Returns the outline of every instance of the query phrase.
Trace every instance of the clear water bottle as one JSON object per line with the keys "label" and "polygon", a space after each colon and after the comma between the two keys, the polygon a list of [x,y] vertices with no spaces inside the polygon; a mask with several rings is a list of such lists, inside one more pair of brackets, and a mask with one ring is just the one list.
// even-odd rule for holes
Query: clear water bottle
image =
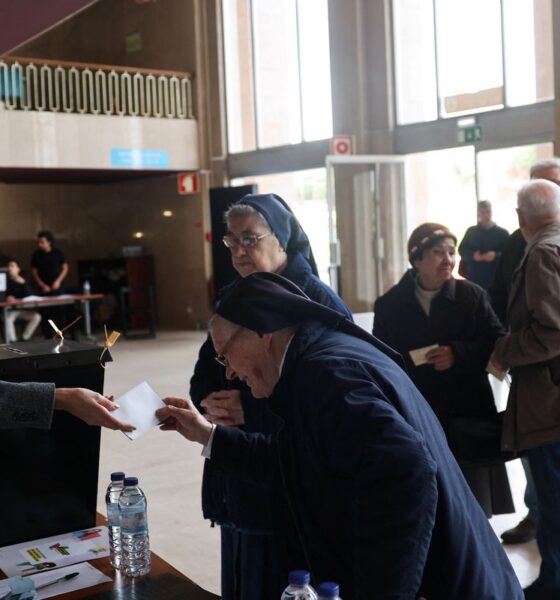
{"label": "clear water bottle", "polygon": [[288,580],[289,585],[284,591],[281,597],[281,600],[317,600],[317,595],[310,584],[310,576],[309,572],[302,570],[297,570],[289,573]]}
{"label": "clear water bottle", "polygon": [[83,294],[85,295],[89,295],[91,292],[91,286],[89,280],[85,280],[83,284]]}
{"label": "clear water bottle", "polygon": [[144,575],[150,571],[151,564],[150,559],[150,551],[147,520],[147,498],[138,486],[138,479],[134,477],[125,477],[124,482],[124,488],[118,500],[121,524],[122,561],[121,572],[132,577]]}
{"label": "clear water bottle", "polygon": [[339,593],[340,593],[338,584],[334,582],[324,582],[317,585],[316,590],[318,596],[318,600],[341,600]]}
{"label": "clear water bottle", "polygon": [[119,569],[121,565],[122,554],[121,541],[120,515],[118,501],[124,486],[125,473],[121,472],[115,472],[110,475],[111,481],[107,489],[105,498],[106,502],[110,549],[110,562],[113,567]]}

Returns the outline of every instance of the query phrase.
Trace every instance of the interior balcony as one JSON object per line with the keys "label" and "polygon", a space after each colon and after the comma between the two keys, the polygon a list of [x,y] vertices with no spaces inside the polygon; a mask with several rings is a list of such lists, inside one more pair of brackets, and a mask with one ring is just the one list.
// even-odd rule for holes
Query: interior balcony
{"label": "interior balcony", "polygon": [[0,182],[72,181],[104,181],[199,170],[198,131],[192,108],[192,75],[187,73],[3,56],[0,63]]}

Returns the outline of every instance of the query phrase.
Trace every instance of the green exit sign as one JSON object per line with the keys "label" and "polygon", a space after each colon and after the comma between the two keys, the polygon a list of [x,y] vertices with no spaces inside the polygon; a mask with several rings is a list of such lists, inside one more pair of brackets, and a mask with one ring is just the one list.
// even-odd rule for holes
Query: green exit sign
{"label": "green exit sign", "polygon": [[473,125],[475,126],[466,127],[458,129],[457,134],[457,139],[458,143],[463,143],[468,144],[476,142],[482,141],[482,131],[481,126],[477,125]]}

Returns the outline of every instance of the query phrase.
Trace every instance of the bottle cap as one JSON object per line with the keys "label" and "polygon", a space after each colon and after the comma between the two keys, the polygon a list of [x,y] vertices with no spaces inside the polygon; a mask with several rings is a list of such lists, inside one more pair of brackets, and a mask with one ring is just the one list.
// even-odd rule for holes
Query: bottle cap
{"label": "bottle cap", "polygon": [[324,582],[316,585],[316,592],[320,599],[338,599],[339,595],[339,585],[334,582]]}
{"label": "bottle cap", "polygon": [[113,472],[112,474],[111,472],[110,478],[112,482],[117,481],[121,481],[125,479],[125,473],[123,472]]}
{"label": "bottle cap", "polygon": [[136,477],[125,477],[124,480],[124,485],[127,486],[134,486],[138,485],[138,478]]}
{"label": "bottle cap", "polygon": [[310,583],[310,575],[308,571],[302,570],[296,570],[290,572],[288,576],[288,583],[296,585],[305,585]]}

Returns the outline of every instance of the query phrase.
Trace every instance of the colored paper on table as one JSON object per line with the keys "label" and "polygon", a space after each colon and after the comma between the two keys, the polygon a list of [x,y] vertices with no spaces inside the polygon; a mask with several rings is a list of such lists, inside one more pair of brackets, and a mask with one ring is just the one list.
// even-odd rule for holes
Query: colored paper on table
{"label": "colored paper on table", "polygon": [[409,351],[410,358],[415,366],[420,366],[429,362],[426,356],[428,352],[440,346],[437,344],[432,345],[416,349]]}
{"label": "colored paper on table", "polygon": [[76,531],[37,540],[33,540],[0,548],[0,569],[9,577],[21,575],[25,576],[66,566],[96,558],[100,558],[109,555],[108,527],[100,526],[93,528]]}
{"label": "colored paper on table", "polygon": [[112,412],[113,416],[123,422],[131,424],[135,426],[136,430],[129,432],[123,432],[128,437],[133,440],[148,432],[151,429],[159,424],[155,411],[166,406],[150,386],[145,381],[130,390],[116,400],[119,408]]}
{"label": "colored paper on table", "polygon": [[72,565],[51,571],[30,576],[36,587],[40,586],[63,577],[72,573],[78,573],[78,576],[68,580],[54,583],[36,591],[38,600],[43,600],[47,598],[54,597],[68,592],[93,586],[102,583],[112,581],[110,577],[107,576],[87,562]]}

